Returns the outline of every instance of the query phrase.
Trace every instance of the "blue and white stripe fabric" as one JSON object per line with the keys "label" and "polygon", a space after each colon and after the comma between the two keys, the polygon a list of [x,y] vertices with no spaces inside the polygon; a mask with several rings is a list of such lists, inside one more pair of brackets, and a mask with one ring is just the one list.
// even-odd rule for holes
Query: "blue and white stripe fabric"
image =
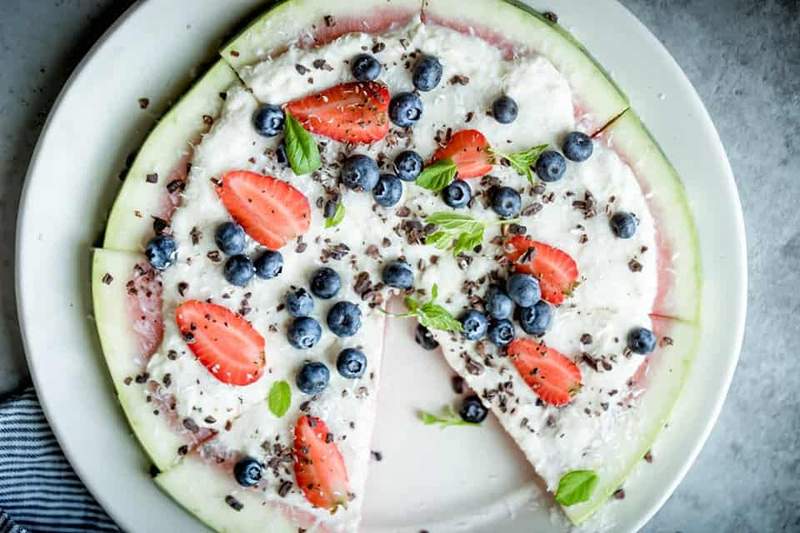
{"label": "blue and white stripe fabric", "polygon": [[8,398],[0,404],[0,533],[19,533],[97,531],[119,531],[115,524],[87,491],[66,460],[46,421],[33,388],[29,387],[21,393]]}

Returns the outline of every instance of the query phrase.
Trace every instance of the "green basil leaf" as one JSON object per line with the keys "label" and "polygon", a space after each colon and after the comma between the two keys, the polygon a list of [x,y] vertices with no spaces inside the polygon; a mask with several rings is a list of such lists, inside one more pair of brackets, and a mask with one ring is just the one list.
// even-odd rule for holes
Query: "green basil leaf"
{"label": "green basil leaf", "polygon": [[526,150],[506,154],[495,149],[492,154],[499,158],[506,159],[514,170],[521,175],[527,177],[529,181],[534,182],[535,180],[532,169],[541,154],[548,148],[548,144],[542,144],[530,148]]}
{"label": "green basil leaf", "polygon": [[268,396],[268,405],[269,409],[275,416],[279,418],[284,416],[288,410],[291,404],[291,388],[288,382],[282,380],[274,383],[271,387]]}
{"label": "green basil leaf", "polygon": [[428,425],[438,425],[442,428],[452,426],[478,426],[479,424],[463,421],[451,406],[447,406],[442,410],[442,414],[438,415],[424,411],[419,411],[418,415],[423,424]]}
{"label": "green basil leaf", "polygon": [[561,477],[555,496],[556,501],[565,507],[589,500],[598,482],[598,476],[593,470],[575,470],[569,472]]}
{"label": "green basil leaf", "polygon": [[456,164],[450,159],[444,159],[436,162],[425,168],[416,180],[416,184],[424,188],[432,191],[438,193],[453,181],[457,172]]}
{"label": "green basil leaf", "polygon": [[307,131],[303,127],[294,117],[287,113],[285,117],[284,132],[284,139],[287,157],[291,167],[296,175],[302,175],[311,173],[321,167],[321,160],[318,147],[312,135]]}
{"label": "green basil leaf", "polygon": [[438,304],[428,302],[421,307],[417,316],[420,323],[427,328],[445,331],[453,331],[458,332],[462,331],[462,324],[450,314],[445,308]]}
{"label": "green basil leaf", "polygon": [[336,205],[336,209],[332,217],[325,219],[325,228],[330,228],[334,227],[338,225],[343,221],[345,214],[345,209],[342,203],[340,202]]}

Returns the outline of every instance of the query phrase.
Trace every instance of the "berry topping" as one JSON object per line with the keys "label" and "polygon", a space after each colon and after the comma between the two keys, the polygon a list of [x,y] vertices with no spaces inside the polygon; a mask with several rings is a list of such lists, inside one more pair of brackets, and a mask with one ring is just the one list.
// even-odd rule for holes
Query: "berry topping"
{"label": "berry topping", "polygon": [[512,218],[520,215],[522,199],[519,193],[513,188],[503,186],[493,188],[491,203],[492,208],[501,218]]}
{"label": "berry topping", "polygon": [[308,317],[297,317],[290,325],[288,331],[288,338],[289,342],[294,348],[302,350],[312,348],[320,340],[322,332],[320,324],[315,319]]}
{"label": "berry topping", "polygon": [[244,487],[251,487],[255,485],[261,480],[263,473],[263,465],[256,459],[252,457],[244,457],[235,463],[233,470],[234,477],[239,484]]}
{"label": "berry topping", "polygon": [[566,158],[575,162],[582,162],[590,158],[593,152],[593,143],[591,138],[585,134],[577,131],[568,134],[565,139],[562,145],[562,150]]}
{"label": "berry topping", "polygon": [[320,393],[327,387],[330,377],[330,372],[326,365],[320,362],[307,362],[301,368],[296,377],[296,385],[301,392],[311,395]]}
{"label": "berry topping", "polygon": [[493,320],[489,325],[487,332],[487,336],[490,342],[498,346],[504,346],[511,342],[515,336],[514,324],[509,319],[503,319],[501,320]]}
{"label": "berry topping", "polygon": [[225,174],[222,179],[222,184],[217,187],[217,193],[231,216],[242,226],[246,233],[268,249],[277,250],[292,240],[308,231],[311,219],[310,206],[306,197],[298,190],[289,184],[275,178],[247,171],[232,171]]}
{"label": "berry topping", "polygon": [[482,133],[476,130],[462,130],[453,134],[449,142],[443,147],[438,149],[433,156],[433,161],[438,161],[448,159],[455,163],[458,177],[464,179],[484,176],[492,170],[492,157],[489,143]]}
{"label": "berry topping", "polygon": [[225,263],[223,271],[226,280],[233,285],[243,287],[248,284],[255,274],[255,269],[253,263],[247,256],[239,254],[229,257]]}
{"label": "berry topping", "polygon": [[656,346],[656,338],[653,332],[646,328],[638,327],[633,329],[628,333],[627,340],[627,345],[630,350],[635,353],[644,355],[652,352]]}
{"label": "berry topping", "polygon": [[507,291],[512,300],[518,305],[522,307],[529,307],[533,305],[541,299],[541,294],[539,281],[531,275],[520,273],[514,273],[509,278],[507,282]]}
{"label": "berry topping", "polygon": [[286,105],[286,110],[309,131],[341,142],[368,143],[382,139],[388,133],[389,123],[387,112],[389,104],[389,89],[384,85],[375,81],[359,82],[341,84],[291,102]]}
{"label": "berry topping", "polygon": [[420,98],[416,94],[409,92],[402,92],[395,95],[391,100],[389,107],[389,116],[392,122],[400,127],[411,127],[420,119],[423,113],[423,104]]}
{"label": "berry topping", "polygon": [[394,160],[394,166],[396,174],[402,181],[415,181],[416,179],[422,171],[424,164],[422,157],[416,152],[411,150],[406,150],[397,155]]}
{"label": "berry topping", "polygon": [[253,125],[257,133],[265,137],[274,137],[283,130],[285,118],[283,110],[279,106],[268,104],[262,104],[253,115]]}
{"label": "berry topping", "polygon": [[354,57],[351,61],[351,71],[353,76],[356,80],[364,82],[368,81],[372,81],[376,79],[380,76],[382,68],[380,63],[374,56],[363,53]]}
{"label": "berry topping", "polygon": [[465,207],[470,201],[472,197],[472,192],[469,184],[465,181],[460,179],[456,179],[448,185],[442,190],[442,199],[448,206],[455,209]]}
{"label": "berry topping", "polygon": [[339,291],[341,287],[341,278],[334,270],[328,267],[322,267],[313,274],[310,285],[311,291],[315,296],[324,299],[329,299],[335,296]]}
{"label": "berry topping", "polygon": [[580,370],[575,363],[557,351],[544,345],[532,339],[514,339],[507,347],[507,353],[523,379],[544,403],[551,405],[559,406],[568,404],[580,389],[582,376]]}
{"label": "berry topping", "polygon": [[541,153],[536,162],[534,169],[539,178],[543,181],[548,182],[554,182],[561,179],[566,169],[566,161],[560,153],[550,150]]}
{"label": "berry topping", "polygon": [[552,304],[558,304],[562,303],[566,295],[571,293],[577,282],[579,274],[575,261],[567,254],[561,250],[523,236],[513,236],[506,244],[506,256],[512,263],[517,272],[532,274],[538,278],[543,298]]}
{"label": "berry topping", "polygon": [[510,318],[513,311],[513,302],[503,288],[497,285],[491,285],[487,290],[484,299],[485,308],[490,317],[499,320]]}
{"label": "berry topping", "polygon": [[459,318],[463,331],[463,336],[468,340],[478,340],[484,337],[488,328],[488,321],[485,315],[479,311],[470,309],[464,312]]}
{"label": "berry topping", "polygon": [[551,324],[553,315],[552,308],[546,301],[542,300],[530,307],[519,308],[517,314],[517,319],[523,331],[530,335],[539,336],[543,336]]}
{"label": "berry topping", "polygon": [[436,341],[429,329],[422,325],[418,324],[415,331],[415,340],[423,349],[427,350],[431,350],[436,349],[439,345],[438,341]]}
{"label": "berry topping", "polygon": [[414,273],[411,266],[407,262],[400,260],[395,260],[385,265],[382,272],[382,282],[388,286],[401,289],[408,289],[412,288],[414,281]]}
{"label": "berry topping", "polygon": [[372,191],[378,182],[380,174],[377,163],[371,158],[365,155],[357,154],[349,157],[344,161],[341,171],[341,181],[349,188],[358,191]]}
{"label": "berry topping", "polygon": [[338,372],[344,377],[348,379],[356,379],[362,377],[367,367],[367,360],[365,355],[361,350],[354,348],[346,348],[338,355],[336,364]]}
{"label": "berry topping", "polygon": [[506,95],[504,95],[494,100],[492,107],[492,114],[497,122],[504,124],[512,123],[517,118],[518,112],[518,105],[513,99]]}
{"label": "berry topping", "polygon": [[346,301],[339,301],[329,311],[327,317],[327,324],[332,333],[340,337],[349,337],[355,335],[361,326],[361,311],[357,305]]}
{"label": "berry topping", "polygon": [[394,174],[382,174],[372,192],[376,203],[384,207],[390,207],[396,205],[399,201],[402,195],[403,191],[402,181]]}
{"label": "berry topping", "polygon": [[610,218],[610,226],[615,236],[622,239],[628,239],[633,237],[636,232],[638,225],[638,220],[634,214],[627,212],[617,212]]}
{"label": "berry topping", "polygon": [[437,58],[432,56],[424,56],[417,61],[412,76],[412,81],[415,87],[421,91],[430,91],[440,84],[443,72],[443,67]]}
{"label": "berry topping", "polygon": [[225,222],[217,227],[215,234],[215,242],[218,248],[226,255],[234,255],[243,253],[245,248],[245,233],[241,226],[233,222]]}
{"label": "berry topping", "polygon": [[466,422],[471,423],[481,423],[488,416],[488,410],[482,403],[477,395],[470,395],[463,400],[459,413],[460,417]]}
{"label": "berry topping", "polygon": [[282,272],[283,266],[283,257],[281,253],[276,251],[267,250],[254,260],[255,274],[262,279],[271,279],[276,277]]}
{"label": "berry topping", "polygon": [[158,235],[150,240],[147,244],[145,250],[145,254],[149,262],[155,269],[163,271],[174,263],[177,257],[177,246],[174,238],[168,235]]}
{"label": "berry topping", "polygon": [[297,317],[304,317],[308,316],[313,312],[314,304],[312,296],[303,287],[295,290],[291,291],[286,294],[285,301],[286,309],[290,316]]}
{"label": "berry topping", "polygon": [[247,385],[254,382],[261,376],[265,363],[265,340],[244,318],[221,306],[195,300],[190,300],[180,305],[176,310],[175,316],[179,331],[199,362],[216,378],[221,382],[233,385]]}
{"label": "berry topping", "polygon": [[295,425],[293,449],[294,463],[294,472],[298,487],[313,506],[326,509],[333,513],[341,505],[346,505],[349,500],[349,487],[346,466],[333,437],[324,421],[318,418],[304,415],[299,418]]}

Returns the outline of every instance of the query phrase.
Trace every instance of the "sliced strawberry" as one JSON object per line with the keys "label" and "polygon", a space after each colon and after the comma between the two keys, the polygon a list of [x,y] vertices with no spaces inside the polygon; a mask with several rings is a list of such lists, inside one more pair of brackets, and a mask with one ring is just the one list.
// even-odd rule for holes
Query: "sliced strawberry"
{"label": "sliced strawberry", "polygon": [[223,383],[234,385],[247,385],[256,381],[262,374],[265,364],[265,342],[263,337],[243,318],[222,306],[195,300],[189,300],[180,305],[176,311],[176,322],[181,334],[200,363],[204,365],[213,376]]}
{"label": "sliced strawberry", "polygon": [[321,92],[286,103],[286,110],[309,131],[341,142],[362,143],[370,143],[384,138],[389,130],[388,108],[390,101],[389,87],[381,83],[371,81],[345,83],[327,89]]}
{"label": "sliced strawberry", "polygon": [[484,176],[492,171],[492,158],[488,141],[481,132],[471,129],[459,131],[453,134],[450,140],[446,145],[435,152],[432,159],[436,161],[450,159],[456,164],[458,177],[464,179]]}
{"label": "sliced strawberry", "polygon": [[294,432],[294,470],[297,483],[309,502],[314,506],[327,509],[333,513],[339,505],[346,505],[349,500],[349,485],[345,463],[324,421],[318,418],[304,415],[297,420]]}
{"label": "sliced strawberry", "polygon": [[563,302],[566,295],[570,294],[576,284],[579,274],[575,261],[567,254],[559,249],[517,234],[506,242],[506,256],[513,264],[516,271],[535,275],[539,280],[543,299],[553,304],[559,304]]}
{"label": "sliced strawberry", "polygon": [[230,214],[252,238],[269,249],[277,250],[296,237],[305,233],[310,228],[311,214],[308,199],[298,190],[286,182],[253,172],[236,170],[226,173],[222,178],[222,184],[217,187],[217,193]]}
{"label": "sliced strawberry", "polygon": [[539,397],[544,402],[550,405],[559,406],[568,404],[581,387],[581,372],[575,363],[557,351],[529,338],[513,340],[507,347],[507,352],[523,379]]}

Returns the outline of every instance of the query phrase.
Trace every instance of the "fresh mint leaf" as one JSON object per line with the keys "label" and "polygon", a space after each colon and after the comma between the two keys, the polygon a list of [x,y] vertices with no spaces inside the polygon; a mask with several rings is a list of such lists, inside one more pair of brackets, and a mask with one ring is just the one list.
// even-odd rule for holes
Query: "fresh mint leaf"
{"label": "fresh mint leaf", "polygon": [[407,309],[406,313],[399,316],[410,317],[416,317],[418,322],[425,327],[438,330],[459,332],[462,331],[462,324],[457,320],[442,306],[434,302],[438,296],[438,285],[434,284],[431,293],[431,299],[426,302],[420,302],[411,296],[407,296],[404,300]]}
{"label": "fresh mint leaf", "polygon": [[496,159],[506,159],[514,170],[521,175],[526,177],[532,184],[535,180],[532,168],[542,153],[547,150],[548,144],[541,144],[522,151],[509,153],[504,153],[498,150],[493,150],[492,152]]}
{"label": "fresh mint leaf", "polygon": [[282,380],[274,383],[271,387],[268,396],[268,405],[269,409],[275,416],[279,418],[284,416],[288,410],[291,404],[291,388],[288,382]]}
{"label": "fresh mint leaf", "polygon": [[575,470],[567,473],[561,477],[555,496],[556,501],[565,507],[589,500],[598,482],[598,476],[593,470]]}
{"label": "fresh mint leaf", "polygon": [[345,209],[342,203],[340,201],[336,207],[334,214],[330,218],[326,218],[324,223],[325,228],[331,228],[339,225],[343,221],[345,214]]}
{"label": "fresh mint leaf", "polygon": [[476,220],[468,215],[445,212],[437,212],[426,217],[425,221],[438,227],[438,230],[426,238],[426,243],[443,250],[452,248],[454,255],[470,251],[482,243],[486,227],[486,223]]}
{"label": "fresh mint leaf", "polygon": [[416,179],[416,184],[435,193],[438,193],[453,181],[457,172],[456,164],[450,159],[442,159],[426,167]]}
{"label": "fresh mint leaf", "polygon": [[287,113],[285,117],[284,132],[284,139],[287,157],[291,167],[296,175],[302,175],[311,173],[321,167],[321,160],[318,147],[312,135],[307,131],[303,127],[294,117]]}
{"label": "fresh mint leaf", "polygon": [[443,409],[441,414],[438,415],[422,410],[418,412],[419,419],[426,425],[438,425],[443,428],[453,426],[476,426],[480,424],[464,421],[454,410],[451,406],[448,405]]}

